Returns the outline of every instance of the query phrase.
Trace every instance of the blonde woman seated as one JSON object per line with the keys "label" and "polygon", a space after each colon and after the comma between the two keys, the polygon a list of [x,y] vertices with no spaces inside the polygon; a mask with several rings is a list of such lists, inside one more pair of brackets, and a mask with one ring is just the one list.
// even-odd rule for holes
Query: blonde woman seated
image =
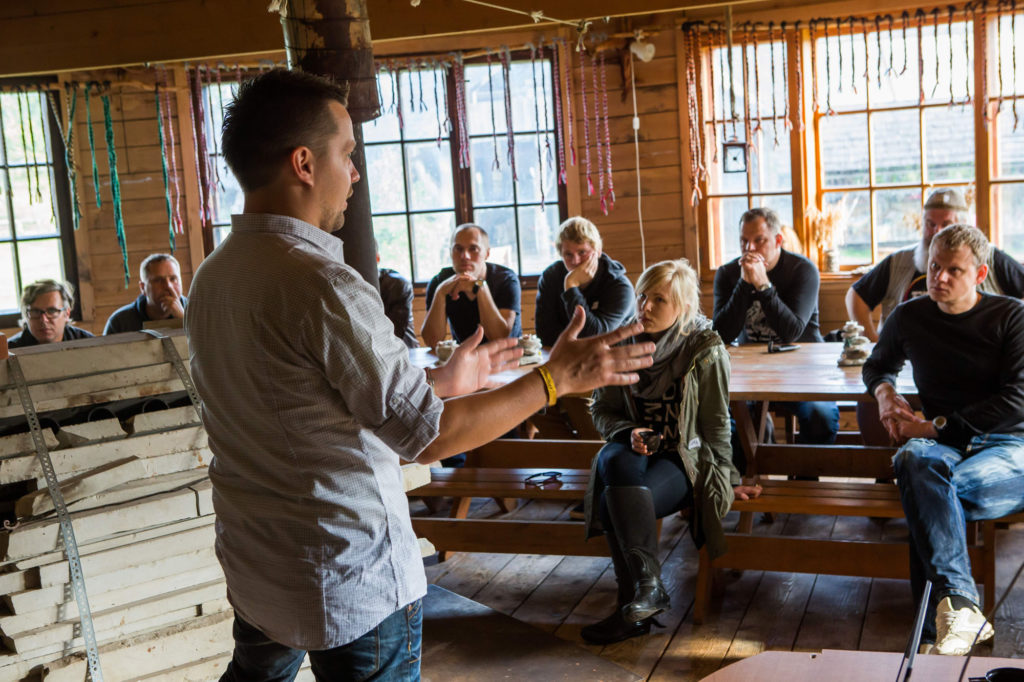
{"label": "blonde woman seated", "polygon": [[596,390],[592,410],[595,425],[607,442],[595,459],[586,504],[589,537],[603,530],[609,545],[618,587],[618,608],[604,620],[581,629],[582,638],[593,644],[606,644],[649,633],[654,616],[671,605],[661,578],[658,551],[657,519],[683,509],[691,509],[691,531],[698,547],[706,545],[713,558],[725,551],[721,522],[735,496],[745,500],[760,494],[760,488],[740,485],[740,476],[732,464],[728,407],[729,357],[722,340],[699,310],[699,289],[696,275],[686,260],[661,261],[644,271],[637,282],[637,315],[645,331],[634,339],[656,342],[653,367],[640,370],[639,384]]}

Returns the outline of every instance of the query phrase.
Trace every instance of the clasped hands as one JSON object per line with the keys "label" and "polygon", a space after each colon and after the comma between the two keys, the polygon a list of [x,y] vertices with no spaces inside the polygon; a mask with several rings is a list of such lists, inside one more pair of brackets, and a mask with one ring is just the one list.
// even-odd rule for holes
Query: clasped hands
{"label": "clasped hands", "polygon": [[901,444],[912,438],[937,438],[937,432],[931,422],[918,416],[905,398],[899,394],[891,384],[881,383],[875,390],[875,396],[878,403],[880,421],[896,444]]}
{"label": "clasped hands", "polygon": [[439,286],[439,293],[444,296],[448,296],[454,300],[458,299],[460,295],[464,295],[470,300],[475,300],[476,296],[475,288],[477,279],[470,274],[462,273],[456,273],[447,279]]}
{"label": "clasped hands", "polygon": [[756,288],[759,288],[770,283],[767,273],[766,263],[763,257],[757,252],[749,251],[740,256],[739,262],[741,269],[741,278]]}

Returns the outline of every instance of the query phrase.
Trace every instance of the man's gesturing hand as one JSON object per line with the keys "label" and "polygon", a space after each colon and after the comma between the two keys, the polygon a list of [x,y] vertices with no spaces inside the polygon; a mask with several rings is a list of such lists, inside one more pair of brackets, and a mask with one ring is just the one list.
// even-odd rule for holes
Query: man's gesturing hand
{"label": "man's gesturing hand", "polygon": [[523,350],[517,347],[517,338],[506,338],[480,345],[483,335],[483,327],[478,325],[476,332],[456,348],[447,364],[433,371],[435,383],[435,391],[439,397],[451,397],[468,394],[484,388],[490,388],[495,386],[490,377],[495,373],[518,366],[519,359],[523,354]]}
{"label": "man's gesturing hand", "polygon": [[576,338],[585,323],[585,310],[577,305],[572,319],[553,347],[546,367],[551,372],[558,395],[586,393],[596,388],[609,385],[629,385],[639,380],[636,370],[652,366],[655,344],[650,342],[615,346],[621,341],[644,331],[640,323],[635,323],[602,335],[580,339]]}

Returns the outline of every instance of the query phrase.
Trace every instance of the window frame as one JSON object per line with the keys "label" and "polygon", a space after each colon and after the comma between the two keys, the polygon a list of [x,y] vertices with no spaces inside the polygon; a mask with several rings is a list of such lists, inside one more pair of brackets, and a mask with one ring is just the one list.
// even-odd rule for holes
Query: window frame
{"label": "window frame", "polygon": [[[46,160],[43,165],[51,175],[51,189],[57,226],[56,233],[59,240],[64,281],[72,285],[75,292],[74,302],[70,313],[72,321],[82,320],[82,311],[74,224],[72,214],[72,199],[65,154],[64,141],[60,133],[63,127],[49,103],[56,100],[58,108],[64,106],[60,97],[50,98],[44,95],[43,107],[47,113],[45,133],[48,137],[48,150],[52,160]],[[9,170],[21,165],[11,165],[4,147],[3,161],[0,165],[0,170],[8,179],[3,199],[4,205],[2,209],[11,217],[11,238],[1,240],[14,245],[15,284],[19,303],[25,286],[29,283],[22,280],[21,269],[17,254],[17,243],[52,239],[52,236],[20,239],[15,235],[13,195],[10,190]],[[56,78],[11,78],[0,80],[0,90],[8,92],[13,89],[40,86],[44,92],[51,91],[58,82]],[[0,329],[19,328],[22,315],[20,308],[15,311],[0,311]],[[5,145],[4,137],[0,134],[0,145]],[[32,165],[26,162],[25,169]],[[60,115],[67,114],[61,110]]]}

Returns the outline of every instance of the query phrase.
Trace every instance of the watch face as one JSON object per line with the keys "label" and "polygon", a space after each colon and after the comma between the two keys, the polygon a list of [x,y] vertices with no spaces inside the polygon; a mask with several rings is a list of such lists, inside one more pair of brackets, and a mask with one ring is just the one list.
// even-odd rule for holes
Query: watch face
{"label": "watch face", "polygon": [[746,171],[746,148],[743,143],[735,142],[724,143],[723,158],[723,172],[728,173],[738,173]]}

